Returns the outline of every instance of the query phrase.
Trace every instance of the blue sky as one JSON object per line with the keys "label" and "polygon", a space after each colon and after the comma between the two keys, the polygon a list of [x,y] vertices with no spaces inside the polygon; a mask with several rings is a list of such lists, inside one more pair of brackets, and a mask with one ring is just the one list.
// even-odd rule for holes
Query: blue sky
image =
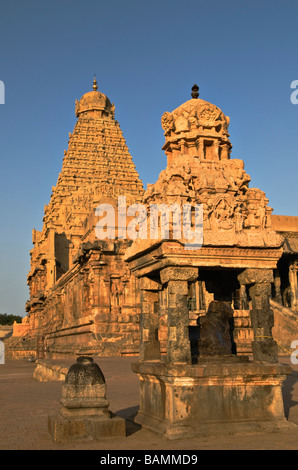
{"label": "blue sky", "polygon": [[245,1],[142,0],[25,0],[2,0],[0,4],[0,79],[5,85],[5,104],[0,104],[0,148],[1,170],[0,201],[1,220],[0,241],[0,312],[24,315],[28,293],[26,278],[29,271],[32,227],[41,230],[44,205],[49,202],[51,187],[55,185],[62,166],[63,153],[76,121],[74,111],[75,101],[92,88],[93,73],[97,76],[99,90],[106,94],[116,107],[115,117],[119,122],[138,171],[145,185],[155,182],[167,162],[161,149],[164,141],[160,120],[164,111],[171,111],[190,98],[191,88],[195,82],[200,86],[200,97],[217,105],[230,117],[230,138],[233,145],[232,157],[244,160],[246,169],[252,180],[250,186],[265,190],[275,214],[298,215],[298,161],[297,156],[298,106],[291,103],[291,82],[298,79],[298,32],[297,23],[298,5],[296,1],[255,0]]}

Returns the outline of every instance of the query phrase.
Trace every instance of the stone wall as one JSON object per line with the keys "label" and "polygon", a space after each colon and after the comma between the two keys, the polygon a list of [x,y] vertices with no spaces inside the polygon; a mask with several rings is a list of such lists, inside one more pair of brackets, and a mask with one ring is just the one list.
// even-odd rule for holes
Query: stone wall
{"label": "stone wall", "polygon": [[2,339],[11,335],[13,331],[13,326],[11,325],[0,325],[0,339]]}

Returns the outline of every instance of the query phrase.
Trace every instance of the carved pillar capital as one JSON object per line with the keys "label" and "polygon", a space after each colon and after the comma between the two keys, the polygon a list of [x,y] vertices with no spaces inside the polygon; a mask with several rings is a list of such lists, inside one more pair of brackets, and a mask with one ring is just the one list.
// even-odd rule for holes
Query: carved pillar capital
{"label": "carved pillar capital", "polygon": [[140,290],[153,291],[157,291],[162,289],[162,286],[157,282],[146,277],[142,277],[139,281],[139,286]]}
{"label": "carved pillar capital", "polygon": [[238,275],[238,280],[241,285],[246,285],[260,283],[271,283],[274,281],[273,274],[273,270],[269,269],[259,269],[257,268],[253,269],[249,268],[247,269],[246,269]]}
{"label": "carved pillar capital", "polygon": [[168,283],[170,281],[193,281],[197,279],[198,275],[198,268],[194,267],[180,267],[170,266],[172,267],[167,267],[161,270],[160,273],[160,279],[162,284]]}

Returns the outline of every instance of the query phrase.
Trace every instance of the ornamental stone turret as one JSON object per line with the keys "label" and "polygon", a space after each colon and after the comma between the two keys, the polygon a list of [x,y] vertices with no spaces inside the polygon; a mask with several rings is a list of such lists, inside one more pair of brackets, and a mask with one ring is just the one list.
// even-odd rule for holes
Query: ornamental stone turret
{"label": "ornamental stone turret", "polygon": [[228,116],[225,116],[221,109],[214,105],[198,98],[198,88],[195,84],[192,89],[192,99],[187,101],[171,112],[165,112],[162,116],[161,121],[166,141],[163,147],[168,159],[169,164],[175,156],[181,153],[196,157],[201,160],[214,161],[229,159],[232,146],[229,140],[228,128],[230,120]]}
{"label": "ornamental stone turret", "polygon": [[240,159],[230,157],[232,146],[229,139],[228,128],[230,120],[217,106],[198,98],[198,87],[194,85],[191,99],[182,104],[172,112],[166,112],[162,115],[161,122],[165,137],[163,148],[167,156],[167,166],[160,174],[156,183],[148,185],[143,200],[149,209],[151,204],[185,204],[200,204],[203,209],[204,243],[214,245],[218,244],[250,246],[255,243],[259,246],[270,245],[280,246],[281,239],[271,228],[271,218],[272,208],[268,206],[268,200],[264,192],[257,188],[248,188],[251,179],[244,169],[244,162]]}

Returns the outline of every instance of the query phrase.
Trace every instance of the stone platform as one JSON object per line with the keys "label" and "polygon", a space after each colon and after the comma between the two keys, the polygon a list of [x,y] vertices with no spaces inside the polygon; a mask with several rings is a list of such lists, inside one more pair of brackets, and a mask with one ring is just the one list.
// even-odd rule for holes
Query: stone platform
{"label": "stone platform", "polygon": [[132,370],[138,374],[140,381],[140,409],[135,422],[169,439],[191,438],[208,435],[233,434],[241,434],[264,431],[269,432],[275,431],[290,430],[297,427],[285,419],[282,395],[282,385],[286,378],[291,372],[291,367],[279,364],[254,363],[246,357],[232,357],[224,358],[202,359],[195,365],[178,364],[170,365],[160,362],[139,362],[132,365]]}
{"label": "stone platform", "polygon": [[66,419],[59,415],[55,415],[48,418],[48,430],[54,442],[62,443],[69,441],[90,439],[95,440],[111,437],[118,438],[125,437],[126,433],[125,428],[125,421],[121,418],[117,416],[112,416],[100,419],[92,417],[86,418],[70,418]]}
{"label": "stone platform", "polygon": [[73,360],[63,361],[57,361],[45,359],[39,359],[35,361],[36,367],[33,373],[33,377],[37,380],[42,382],[47,381],[56,380],[60,381],[64,381],[68,371],[68,367],[73,363]]}

